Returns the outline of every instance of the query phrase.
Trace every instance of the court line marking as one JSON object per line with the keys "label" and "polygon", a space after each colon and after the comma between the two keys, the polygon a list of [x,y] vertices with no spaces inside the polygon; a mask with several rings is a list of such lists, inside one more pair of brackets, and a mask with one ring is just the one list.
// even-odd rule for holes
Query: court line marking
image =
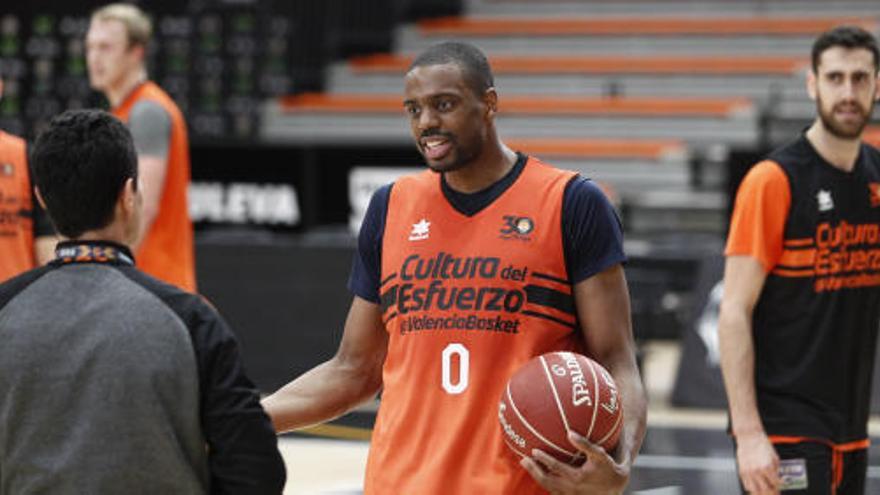
{"label": "court line marking", "polygon": [[[641,468],[675,470],[717,471],[722,472],[736,472],[736,467],[735,459],[732,457],[711,457],[681,456],[646,454],[641,454],[636,459],[634,467]],[[869,466],[867,476],[872,479],[880,479],[880,466]]]}

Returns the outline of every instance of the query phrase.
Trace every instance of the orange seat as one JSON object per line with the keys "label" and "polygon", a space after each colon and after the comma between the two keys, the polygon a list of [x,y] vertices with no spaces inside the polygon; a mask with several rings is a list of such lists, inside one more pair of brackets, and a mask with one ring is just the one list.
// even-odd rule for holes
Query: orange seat
{"label": "orange seat", "polygon": [[865,129],[863,136],[863,140],[873,146],[880,148],[880,127],[876,126],[872,126]]}
{"label": "orange seat", "polygon": [[558,18],[523,18],[497,17],[485,18],[453,17],[425,20],[418,23],[418,30],[422,36],[508,36],[513,35],[536,36],[582,35],[587,36],[639,36],[711,35],[715,36],[736,35],[765,35],[780,36],[803,35],[813,36],[838,25],[848,24],[861,26],[870,31],[877,30],[877,21],[851,17],[745,17],[725,18],[721,17],[667,18],[624,16],[620,17]]}
{"label": "orange seat", "polygon": [[[699,75],[764,74],[773,75],[790,75],[809,63],[807,56],[609,56],[498,56],[489,57],[494,74],[654,74]],[[378,54],[351,59],[350,66],[354,73],[391,73],[403,75],[414,59],[410,56]]]}
{"label": "orange seat", "polygon": [[682,142],[675,140],[650,140],[604,139],[523,138],[505,139],[506,144],[513,149],[543,157],[552,158],[611,159],[634,159],[659,160],[668,154],[683,153],[686,147]]}
{"label": "orange seat", "polygon": [[[750,100],[745,98],[655,98],[642,97],[608,98],[521,96],[507,96],[500,103],[500,114],[505,115],[517,114],[540,115],[592,115],[680,117],[695,116],[724,118],[737,111],[751,106]],[[402,97],[397,95],[373,94],[340,94],[306,93],[281,98],[280,102],[282,109],[288,112],[353,113],[376,113],[403,112]]]}

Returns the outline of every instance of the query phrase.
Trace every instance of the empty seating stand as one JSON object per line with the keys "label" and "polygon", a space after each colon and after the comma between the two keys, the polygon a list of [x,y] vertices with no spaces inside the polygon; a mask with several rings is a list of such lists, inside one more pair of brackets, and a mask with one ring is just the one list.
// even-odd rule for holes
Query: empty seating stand
{"label": "empty seating stand", "polygon": [[[750,146],[758,140],[757,118],[750,100],[739,98],[592,98],[565,96],[502,96],[499,103],[498,125],[504,138],[590,138],[677,139],[693,146],[707,146],[720,141]],[[264,136],[268,139],[282,139],[289,142],[320,143],[331,141],[405,143],[411,140],[400,94],[305,94],[280,99],[265,120],[267,126]]]}
{"label": "empty seating stand", "polygon": [[[763,124],[766,110],[803,104],[803,75],[809,63],[809,47],[816,34],[838,24],[858,24],[875,31],[877,22],[869,3],[854,0],[869,16],[857,8],[838,12],[817,7],[792,10],[777,10],[775,3],[761,0],[647,1],[624,0],[619,2],[573,1],[470,0],[465,16],[424,21],[398,28],[394,53],[358,57],[330,67],[326,93],[298,95],[268,103],[262,131],[266,140],[313,144],[344,143],[410,145],[409,125],[402,109],[403,77],[415,54],[439,40],[455,39],[472,42],[488,53],[500,96],[498,124],[502,138],[513,146],[607,183],[621,195],[623,211],[651,210],[656,216],[628,224],[628,230],[690,228],[721,233],[725,229],[726,199],[720,188],[721,167],[710,174],[716,179],[707,181],[692,174],[723,162],[731,149],[756,150],[767,144]],[[697,212],[697,219],[675,222]],[[795,0],[779,0],[793,7]]]}
{"label": "empty seating stand", "polygon": [[466,11],[473,15],[503,15],[540,16],[552,13],[559,16],[582,15],[650,15],[673,16],[763,16],[768,17],[789,16],[793,13],[806,16],[876,15],[876,0],[661,0],[616,0],[612,2],[597,0],[466,0]]}
{"label": "empty seating stand", "polygon": [[873,126],[866,129],[863,137],[865,141],[874,146],[880,148],[880,126]]}
{"label": "empty seating stand", "polygon": [[645,191],[656,190],[685,191],[690,188],[689,156],[687,147],[683,142],[674,140],[576,139],[548,138],[544,139],[523,138],[506,140],[506,144],[514,149],[540,158],[558,167],[578,171],[581,175],[591,178],[606,187],[606,192],[616,201]]}
{"label": "empty seating stand", "polygon": [[402,29],[399,46],[405,51],[420,50],[439,40],[453,38],[467,38],[495,53],[534,53],[575,52],[583,54],[707,54],[711,55],[732,54],[747,55],[761,53],[771,46],[773,53],[803,56],[803,47],[809,45],[815,34],[841,23],[865,25],[865,19],[857,17],[749,16],[732,17],[728,16],[672,17],[655,14],[649,17],[629,15],[607,16],[526,17],[500,16],[458,17],[423,21],[414,26]]}
{"label": "empty seating stand", "polygon": [[[808,98],[803,84],[809,48],[817,34],[834,26],[844,24],[858,25],[878,34],[878,14],[876,1],[860,0],[826,2],[803,0],[717,0],[652,2],[628,0],[607,3],[559,0],[528,2],[516,0],[471,0],[468,5],[469,16],[426,21],[401,29],[400,52],[415,51],[440,39],[465,37],[498,53],[526,53],[545,50],[577,52],[582,54],[667,56],[704,55],[717,58],[721,63],[728,56],[788,56],[800,58],[802,63],[786,76],[710,76],[660,77],[627,74],[619,78],[571,79],[554,89],[588,92],[610,92],[629,95],[680,95],[684,90],[697,94],[720,94],[752,97],[769,118],[765,141],[776,145],[798,131],[814,116],[815,105]],[[513,86],[544,82],[519,78]],[[544,17],[551,11],[554,17]]]}
{"label": "empty seating stand", "polygon": [[574,170],[598,183],[618,207],[628,232],[635,234],[647,234],[660,232],[673,226],[680,231],[716,232],[725,225],[725,196],[717,191],[697,191],[693,186],[691,155],[684,142],[675,140],[586,139],[507,139],[506,143],[517,150],[540,157],[558,167]]}
{"label": "empty seating stand", "polygon": [[[797,76],[807,62],[804,56],[778,55],[732,55],[721,57],[710,55],[657,55],[609,54],[586,55],[573,53],[565,54],[490,55],[500,95],[542,92],[547,94],[593,96],[634,96],[747,97],[765,101],[775,92],[787,90],[793,77]],[[402,76],[411,58],[407,56],[378,55],[359,58],[332,68],[328,87],[331,92],[372,91],[385,92],[402,89]]]}

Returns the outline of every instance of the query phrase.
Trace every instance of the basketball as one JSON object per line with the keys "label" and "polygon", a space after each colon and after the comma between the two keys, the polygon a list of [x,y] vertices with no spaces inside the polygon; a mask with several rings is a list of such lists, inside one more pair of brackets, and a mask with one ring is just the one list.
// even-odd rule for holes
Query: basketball
{"label": "basketball", "polygon": [[577,465],[583,463],[584,455],[567,440],[567,430],[572,430],[604,448],[608,453],[616,446],[621,429],[623,414],[617,387],[610,373],[602,366],[588,357],[570,352],[550,352],[534,358],[526,363],[511,376],[502,394],[498,414],[505,442],[514,452],[523,457],[531,457],[532,449],[537,448],[566,463]]}

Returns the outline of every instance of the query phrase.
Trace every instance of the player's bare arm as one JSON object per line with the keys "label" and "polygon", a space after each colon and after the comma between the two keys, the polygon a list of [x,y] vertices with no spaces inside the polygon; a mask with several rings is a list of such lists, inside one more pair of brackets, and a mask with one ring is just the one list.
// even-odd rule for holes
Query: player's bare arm
{"label": "player's bare arm", "polygon": [[624,422],[619,444],[615,452],[609,453],[578,435],[571,436],[572,444],[587,455],[587,461],[580,467],[564,466],[540,451],[534,457],[544,466],[543,470],[533,459],[525,459],[522,464],[542,486],[554,493],[567,494],[590,493],[622,493],[628,482],[631,468],[645,435],[646,421],[646,398],[635,357],[635,346],[632,332],[629,295],[622,265],[616,265],[577,284],[574,291],[578,314],[587,347],[587,354],[591,356],[611,373],[621,393],[624,415]]}
{"label": "player's bare arm", "polygon": [[165,110],[158,104],[148,101],[144,101],[136,104],[132,110],[129,120],[129,125],[138,155],[138,170],[143,193],[144,202],[141,235],[138,240],[138,245],[145,238],[159,211],[161,203],[168,163],[168,156],[171,138],[171,119]]}
{"label": "player's bare arm", "polygon": [[379,306],[355,295],[346,320],[343,336],[336,354],[330,359],[297,378],[263,400],[262,404],[272,420],[277,432],[284,432],[323,422],[339,416],[361,403],[375,396],[382,384],[382,369],[387,351],[388,338],[382,322]]}
{"label": "player's bare arm", "polygon": [[587,347],[587,352],[610,372],[617,384],[621,393],[624,413],[624,423],[617,452],[612,453],[617,463],[630,467],[637,456],[645,434],[647,401],[636,359],[636,352],[632,329],[629,293],[622,265],[616,265],[577,284],[574,291],[579,318]]}
{"label": "player's bare arm", "polygon": [[167,161],[165,157],[143,155],[138,158],[138,164],[141,180],[141,184],[144,190],[144,213],[142,233],[139,242],[143,239],[158,214],[162,191],[167,168]]}
{"label": "player's bare arm", "polygon": [[777,489],[780,482],[778,474],[779,459],[766,434],[757,409],[754,374],[754,344],[752,334],[752,313],[766,278],[764,268],[758,260],[749,256],[730,256],[726,259],[722,301],[719,319],[719,341],[722,371],[731,414],[732,430],[737,442],[737,460],[740,477],[746,490],[750,492],[763,492]]}

